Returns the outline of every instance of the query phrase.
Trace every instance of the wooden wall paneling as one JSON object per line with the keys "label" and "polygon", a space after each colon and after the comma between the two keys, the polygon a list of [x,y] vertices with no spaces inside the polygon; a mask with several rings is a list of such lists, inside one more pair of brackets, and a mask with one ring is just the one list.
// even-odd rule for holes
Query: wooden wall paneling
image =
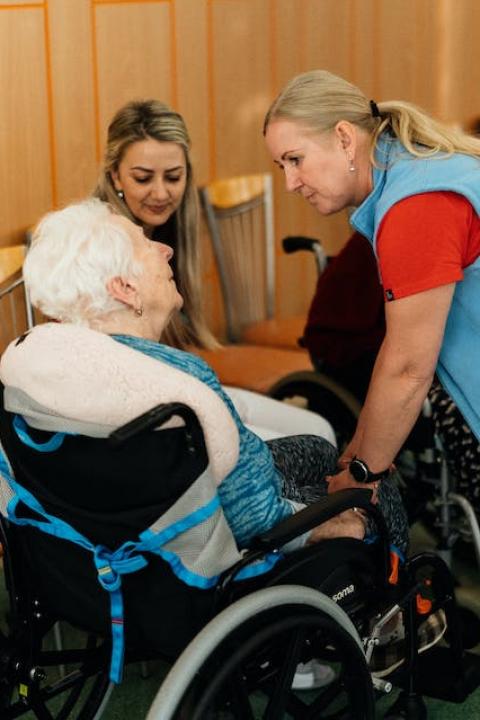
{"label": "wooden wall paneling", "polygon": [[364,92],[373,98],[377,97],[379,84],[377,55],[379,43],[379,16],[378,5],[380,0],[351,0],[351,12],[352,16],[351,27],[349,74],[348,79],[355,84],[362,88]]}
{"label": "wooden wall paneling", "polygon": [[441,116],[442,112],[439,102],[439,86],[442,79],[442,69],[440,63],[440,52],[442,45],[443,33],[441,28],[442,22],[442,2],[437,0],[422,0],[422,2],[417,2],[412,10],[416,12],[416,20],[411,27],[414,42],[413,53],[413,72],[411,88],[411,101],[435,116]]}
{"label": "wooden wall paneling", "polygon": [[8,0],[4,2],[0,2],[0,10],[5,10],[16,9],[21,8],[28,9],[46,6],[44,0]]}
{"label": "wooden wall paneling", "polygon": [[480,39],[480,4],[475,0],[441,0],[437,12],[440,19],[439,35],[443,41],[440,55],[441,71],[437,80],[440,84],[440,114],[446,121],[464,124],[476,117],[480,116],[480,65],[478,61],[478,50]]}
{"label": "wooden wall paneling", "polygon": [[415,45],[412,19],[415,15],[414,10],[415,0],[381,0],[377,4],[378,42],[378,77],[377,100],[398,99],[413,101],[413,77],[415,70]]}
{"label": "wooden wall paneling", "polygon": [[2,93],[2,102],[0,106],[0,188],[0,245],[12,244],[23,241],[24,231],[51,207],[54,189],[51,164],[52,152],[51,119],[49,113],[49,97],[50,89],[46,61],[46,18],[43,4],[22,7],[23,3],[16,3],[11,7],[3,6],[0,10],[0,46],[2,50],[2,61],[0,65],[0,86]]}
{"label": "wooden wall paneling", "polygon": [[323,0],[319,2],[315,0],[304,0],[303,5],[305,6],[304,33],[305,38],[304,42],[305,70],[321,68],[342,76],[349,76],[353,27],[352,26],[352,9],[351,0]]}
{"label": "wooden wall paneling", "polygon": [[[281,241],[286,235],[304,234],[306,204],[301,198],[286,192],[284,175],[268,156],[269,168],[273,175],[274,185],[275,230],[276,246],[276,311],[278,315],[287,316],[305,312],[311,292],[298,282],[308,264],[310,259],[302,253],[295,255],[285,255],[282,249]],[[270,104],[288,81],[305,69],[304,47],[305,43],[305,3],[296,3],[291,0],[273,0],[269,9],[273,16],[272,59],[271,81],[272,85],[270,98],[264,109],[264,115]],[[294,293],[292,287],[296,288]]]}
{"label": "wooden wall paneling", "polygon": [[95,185],[97,173],[94,97],[92,78],[92,42],[90,0],[76,0],[68,2],[61,0],[49,0],[48,7],[50,31],[50,37],[56,155],[56,167],[57,201],[59,206],[89,194]]}
{"label": "wooden wall paneling", "polygon": [[437,87],[440,79],[437,54],[439,11],[442,5],[436,0],[381,0],[378,6],[380,15],[378,22],[378,59],[379,87],[377,93],[377,100],[400,99],[416,103],[434,115],[437,111]]}
{"label": "wooden wall paneling", "polygon": [[100,153],[104,147],[107,127],[115,112],[124,104],[133,99],[158,98],[172,105],[176,94],[176,77],[172,71],[172,13],[169,0],[160,0],[156,2],[100,0],[93,0],[93,11],[94,60],[97,86],[96,93],[98,108],[98,130]]}
{"label": "wooden wall paneling", "polygon": [[[187,125],[192,143],[191,157],[197,185],[200,186],[208,181],[210,170],[208,83],[208,71],[206,59],[208,58],[207,11],[207,0],[175,0],[176,26],[176,51],[178,80],[177,95],[177,109],[183,116]],[[202,282],[202,287],[206,312],[212,331],[220,337],[224,334],[225,323],[218,276],[213,256],[210,238],[203,219],[200,231],[200,247]]]}
{"label": "wooden wall paneling", "polygon": [[271,96],[269,32],[268,34],[269,4],[263,0],[209,0],[209,20],[213,42],[211,53],[211,86],[210,109],[212,115],[210,145],[212,150],[211,169],[212,179],[264,170],[269,164],[261,132],[264,113]]}
{"label": "wooden wall paneling", "polygon": [[272,96],[271,101],[292,77],[305,70],[304,53],[304,40],[303,36],[305,8],[304,3],[292,2],[292,0],[271,0],[275,31],[273,41],[273,53],[274,59]]}
{"label": "wooden wall paneling", "polygon": [[209,146],[208,142],[209,122],[207,51],[207,0],[175,0],[176,28],[177,86],[177,109],[184,116],[192,142],[192,155],[197,183],[202,185],[209,180]]}

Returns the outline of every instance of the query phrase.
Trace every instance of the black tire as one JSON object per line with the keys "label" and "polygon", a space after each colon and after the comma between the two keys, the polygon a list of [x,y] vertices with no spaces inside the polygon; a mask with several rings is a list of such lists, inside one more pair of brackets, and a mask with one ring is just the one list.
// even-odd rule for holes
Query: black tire
{"label": "black tire", "polygon": [[[350,635],[330,619],[305,607],[285,607],[256,617],[228,637],[209,661],[199,672],[199,679],[192,690],[196,696],[195,709],[190,720],[203,720],[219,712],[229,712],[234,720],[252,720],[256,717],[281,719],[285,717],[303,718],[314,717],[362,720],[373,717],[367,696],[368,680],[367,674],[363,672],[361,651],[353,644]],[[309,693],[308,701],[291,688],[296,665],[312,653],[312,638],[321,639],[322,649],[314,653],[325,663],[333,663],[339,675],[331,685]],[[253,714],[255,708],[263,707],[262,715]]]}
{"label": "black tire", "polygon": [[270,389],[269,394],[273,398],[284,401],[297,398],[303,399],[302,406],[322,416],[331,423],[337,439],[337,444],[340,451],[344,448],[351,438],[355,430],[361,407],[360,403],[346,388],[322,373],[310,371],[289,374]]}
{"label": "black tire", "polygon": [[[295,585],[284,585],[258,591],[236,602],[211,621],[183,653],[166,678],[148,714],[148,720],[212,720],[216,718],[239,720],[312,720],[317,717],[326,720],[373,720],[375,713],[373,688],[360,639],[348,616],[329,598],[317,591]],[[292,684],[297,664],[315,659],[335,667],[336,677],[332,683],[307,693],[293,689]]]}

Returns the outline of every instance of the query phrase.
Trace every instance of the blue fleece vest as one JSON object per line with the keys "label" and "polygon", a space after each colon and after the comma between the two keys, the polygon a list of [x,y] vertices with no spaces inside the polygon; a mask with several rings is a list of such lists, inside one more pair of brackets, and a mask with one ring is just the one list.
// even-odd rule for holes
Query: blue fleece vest
{"label": "blue fleece vest", "polygon": [[[373,190],[351,216],[350,222],[356,230],[369,239],[375,252],[377,233],[384,216],[393,205],[403,199],[413,195],[427,192],[450,191],[463,195],[473,206],[477,214],[480,214],[480,159],[461,154],[428,159],[418,158],[408,153],[398,141],[382,135],[376,149],[376,159],[379,166],[373,169]],[[480,257],[472,264],[464,269],[464,280],[457,282],[448,319],[436,370],[441,383],[457,405],[474,434],[480,441]]]}

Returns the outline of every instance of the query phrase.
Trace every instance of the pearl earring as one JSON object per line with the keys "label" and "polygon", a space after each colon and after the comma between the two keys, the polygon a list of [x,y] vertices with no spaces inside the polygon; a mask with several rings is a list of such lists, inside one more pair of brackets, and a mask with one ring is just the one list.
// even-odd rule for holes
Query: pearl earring
{"label": "pearl earring", "polygon": [[349,171],[351,172],[355,172],[356,170],[356,168],[353,162],[353,159],[351,158],[349,158]]}
{"label": "pearl earring", "polygon": [[118,190],[117,192],[117,196],[118,196],[120,200],[124,200],[124,194],[123,190]]}

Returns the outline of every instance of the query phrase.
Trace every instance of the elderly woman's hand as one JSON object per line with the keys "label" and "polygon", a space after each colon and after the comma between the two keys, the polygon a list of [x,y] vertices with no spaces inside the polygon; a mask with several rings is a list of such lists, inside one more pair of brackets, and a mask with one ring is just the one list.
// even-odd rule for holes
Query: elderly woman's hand
{"label": "elderly woman's hand", "polygon": [[322,540],[340,537],[348,537],[363,540],[365,534],[366,522],[362,511],[353,508],[343,512],[337,516],[326,521],[312,530],[306,544],[313,544]]}
{"label": "elderly woman's hand", "polygon": [[347,488],[370,489],[373,491],[371,502],[376,504],[377,500],[379,482],[375,481],[370,483],[360,483],[353,478],[348,469],[343,469],[337,474],[326,478],[328,485],[328,494]]}

